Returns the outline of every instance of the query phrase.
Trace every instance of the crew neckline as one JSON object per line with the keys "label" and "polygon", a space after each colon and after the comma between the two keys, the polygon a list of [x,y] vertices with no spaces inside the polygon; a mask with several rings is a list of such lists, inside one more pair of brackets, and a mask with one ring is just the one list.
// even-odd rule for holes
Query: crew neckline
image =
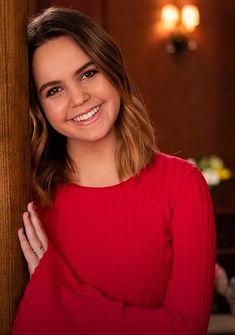
{"label": "crew neckline", "polygon": [[96,191],[105,190],[110,190],[122,187],[130,184],[134,181],[138,180],[143,173],[144,172],[150,167],[152,167],[155,163],[156,165],[156,159],[160,157],[161,153],[159,152],[157,152],[154,157],[151,165],[150,166],[148,165],[144,167],[141,171],[139,175],[135,175],[128,178],[127,179],[115,184],[104,186],[90,186],[82,185],[75,183],[70,182],[72,183],[65,184],[73,187],[85,190],[98,190]]}
{"label": "crew neckline", "polygon": [[74,187],[86,190],[103,190],[116,188],[121,187],[128,184],[133,180],[137,178],[137,176],[132,176],[128,178],[127,179],[115,184],[103,186],[92,186],[82,185],[75,183],[70,183],[67,185],[70,185]]}

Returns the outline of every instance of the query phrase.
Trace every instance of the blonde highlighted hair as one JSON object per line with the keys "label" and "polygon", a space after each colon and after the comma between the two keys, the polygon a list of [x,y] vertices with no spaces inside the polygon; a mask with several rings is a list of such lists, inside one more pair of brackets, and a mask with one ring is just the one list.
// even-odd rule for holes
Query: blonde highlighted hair
{"label": "blonde highlighted hair", "polygon": [[47,120],[39,102],[36,90],[32,70],[32,60],[35,50],[49,40],[63,36],[69,36],[75,41],[106,76],[120,94],[121,102],[120,112],[116,121],[118,140],[116,151],[116,166],[120,181],[129,175],[138,175],[143,168],[151,163],[157,149],[154,130],[153,126],[142,102],[133,91],[119,49],[111,37],[97,24],[83,13],[67,8],[51,7],[36,17],[32,19],[28,26],[29,73],[30,81],[30,98],[31,116],[33,124],[32,143],[32,173],[33,189],[40,199],[43,205],[50,206],[56,193],[57,186],[61,183],[74,182],[74,174],[73,163],[66,149],[66,137],[54,130]]}

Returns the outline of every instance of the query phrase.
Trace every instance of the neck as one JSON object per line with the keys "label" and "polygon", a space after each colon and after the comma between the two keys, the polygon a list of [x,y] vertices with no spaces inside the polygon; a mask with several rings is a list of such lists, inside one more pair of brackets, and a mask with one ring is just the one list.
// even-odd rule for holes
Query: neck
{"label": "neck", "polygon": [[107,186],[119,183],[119,179],[117,174],[115,162],[116,135],[103,139],[94,142],[84,141],[74,141],[68,140],[67,147],[68,152],[72,159],[74,163],[75,175],[75,182],[83,186],[89,186],[98,187]]}

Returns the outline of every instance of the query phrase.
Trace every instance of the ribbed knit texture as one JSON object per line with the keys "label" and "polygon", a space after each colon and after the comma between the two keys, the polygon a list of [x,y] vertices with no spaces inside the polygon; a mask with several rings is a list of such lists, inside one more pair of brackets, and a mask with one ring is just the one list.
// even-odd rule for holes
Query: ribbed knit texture
{"label": "ribbed knit texture", "polygon": [[[214,218],[210,194],[205,181],[196,167],[181,159],[158,153],[152,166],[144,169],[138,178],[131,178],[117,185],[98,188],[86,187],[73,184],[60,185],[52,209],[46,210],[38,206],[39,214],[51,244],[35,272],[27,288],[16,319],[13,334],[38,334],[42,335],[57,334],[70,335],[74,334],[83,335],[113,334],[200,335],[206,334],[211,305],[214,280],[215,254],[215,231]],[[43,306],[51,304],[50,313],[43,310]],[[65,286],[67,291],[61,294]],[[39,330],[34,329],[38,323]],[[59,321],[52,322],[53,318]]]}

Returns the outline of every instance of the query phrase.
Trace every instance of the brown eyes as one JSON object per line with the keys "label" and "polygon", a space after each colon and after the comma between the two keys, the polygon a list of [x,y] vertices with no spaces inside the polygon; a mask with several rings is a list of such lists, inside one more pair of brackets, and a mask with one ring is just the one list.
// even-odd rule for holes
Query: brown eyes
{"label": "brown eyes", "polygon": [[[89,70],[85,72],[78,78],[82,81],[86,79],[92,78],[97,72],[98,74],[98,71],[94,69],[90,69],[92,70]],[[64,89],[58,86],[55,86],[51,88],[46,92],[46,97],[50,97],[55,96],[55,95],[63,90]]]}
{"label": "brown eyes", "polygon": [[93,77],[98,71],[96,70],[92,70],[94,69],[87,71],[82,75],[81,79],[83,80],[84,79]]}
{"label": "brown eyes", "polygon": [[63,90],[59,87],[54,87],[50,89],[46,92],[46,97],[53,96],[57,93]]}

